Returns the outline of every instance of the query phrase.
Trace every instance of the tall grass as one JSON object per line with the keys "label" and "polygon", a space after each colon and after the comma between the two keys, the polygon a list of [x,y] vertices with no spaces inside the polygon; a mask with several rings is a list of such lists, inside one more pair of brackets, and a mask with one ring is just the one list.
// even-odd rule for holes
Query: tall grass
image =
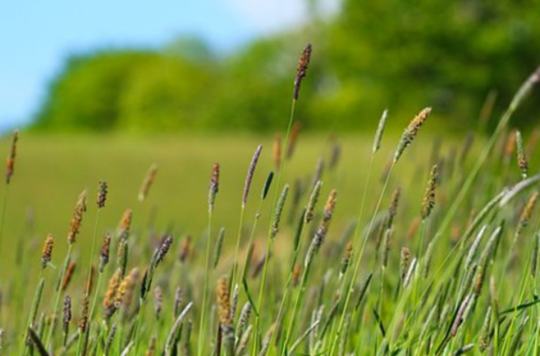
{"label": "tall grass", "polygon": [[[244,355],[482,355],[539,355],[540,301],[538,294],[538,264],[540,244],[540,220],[537,206],[539,177],[534,157],[535,148],[521,132],[507,128],[514,113],[540,80],[540,67],[527,79],[501,117],[494,132],[486,141],[471,134],[461,144],[450,140],[442,150],[434,144],[429,161],[413,156],[415,145],[426,149],[430,120],[437,120],[437,107],[420,110],[394,145],[382,137],[388,114],[385,110],[368,153],[368,164],[354,183],[362,188],[358,196],[343,194],[336,143],[322,152],[331,158],[319,160],[311,179],[292,154],[301,137],[294,118],[302,81],[306,76],[312,49],[309,44],[299,58],[289,119],[284,125],[284,141],[278,134],[269,157],[257,146],[245,177],[235,241],[226,238],[227,222],[217,231],[217,206],[233,207],[235,202],[221,198],[220,174],[242,176],[214,164],[207,196],[206,228],[180,239],[181,228],[174,224],[162,225],[151,216],[137,215],[128,207],[115,234],[113,226],[101,227],[100,218],[110,213],[104,208],[109,189],[104,180],[97,185],[96,204],[87,204],[87,190],[78,197],[69,227],[66,243],[47,234],[40,257],[26,240],[20,244],[28,265],[2,271],[2,289],[0,353],[26,355]],[[152,201],[150,186],[161,184],[156,179],[157,166],[153,165],[135,197],[144,205]],[[254,176],[258,161],[273,160],[274,169],[262,184]],[[81,227],[88,214],[95,214],[92,235],[81,234]],[[390,162],[380,181],[376,179],[382,154],[390,153]],[[257,206],[248,206],[248,194],[253,188],[261,191]],[[87,239],[92,249],[82,259],[79,239]],[[11,180],[15,153],[9,153],[7,178]],[[96,243],[103,236],[97,262]],[[24,282],[37,280],[35,285],[26,286]],[[356,210],[340,208],[356,204]],[[255,212],[251,220],[247,218],[251,208]],[[273,188],[273,200],[266,201]]]}

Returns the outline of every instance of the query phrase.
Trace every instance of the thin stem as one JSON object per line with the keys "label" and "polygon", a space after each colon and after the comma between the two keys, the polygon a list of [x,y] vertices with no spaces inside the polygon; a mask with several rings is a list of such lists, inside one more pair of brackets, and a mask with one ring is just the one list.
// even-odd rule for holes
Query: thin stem
{"label": "thin stem", "polygon": [[204,283],[203,292],[203,296],[201,313],[198,339],[198,355],[201,356],[203,352],[204,347],[203,332],[205,328],[205,324],[206,304],[208,284],[209,272],[210,267],[209,265],[210,261],[211,241],[212,220],[213,214],[212,208],[210,208],[208,214],[208,224],[207,245],[205,261]]}

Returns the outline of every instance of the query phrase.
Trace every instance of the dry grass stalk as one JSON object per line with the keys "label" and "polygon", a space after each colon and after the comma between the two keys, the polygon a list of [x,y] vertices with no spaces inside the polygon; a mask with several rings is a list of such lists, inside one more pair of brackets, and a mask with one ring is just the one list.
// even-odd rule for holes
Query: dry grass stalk
{"label": "dry grass stalk", "polygon": [[156,164],[152,164],[141,186],[138,196],[138,200],[142,202],[143,201],[145,200],[148,195],[150,189],[153,182],[154,182],[157,172],[158,168]]}
{"label": "dry grass stalk", "polygon": [[43,248],[42,252],[42,256],[41,263],[42,269],[45,269],[46,267],[50,262],[51,261],[54,244],[54,242],[53,238],[51,234],[48,234],[46,237]]}
{"label": "dry grass stalk", "polygon": [[83,216],[87,209],[86,204],[87,193],[85,189],[79,196],[74,211],[71,221],[67,239],[68,239],[69,244],[73,244],[76,240],[76,236],[80,233],[79,232],[82,222]]}
{"label": "dry grass stalk", "polygon": [[13,135],[11,147],[10,154],[7,159],[6,166],[6,184],[9,184],[14,173],[14,167],[17,150],[17,144],[19,137],[19,130],[14,130]]}
{"label": "dry grass stalk", "polygon": [[305,78],[310,61],[312,52],[312,46],[309,42],[304,49],[299,59],[297,67],[294,85],[293,100],[297,102],[299,94],[302,80]]}

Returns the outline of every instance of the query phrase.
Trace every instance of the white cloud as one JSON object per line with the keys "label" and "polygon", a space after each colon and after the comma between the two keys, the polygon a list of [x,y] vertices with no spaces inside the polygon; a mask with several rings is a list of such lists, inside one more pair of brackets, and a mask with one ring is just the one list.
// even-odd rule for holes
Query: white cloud
{"label": "white cloud", "polygon": [[226,6],[231,6],[240,15],[253,30],[263,34],[270,33],[297,26],[308,19],[308,11],[309,3],[314,3],[319,13],[325,16],[329,16],[337,12],[340,8],[341,0],[222,0]]}

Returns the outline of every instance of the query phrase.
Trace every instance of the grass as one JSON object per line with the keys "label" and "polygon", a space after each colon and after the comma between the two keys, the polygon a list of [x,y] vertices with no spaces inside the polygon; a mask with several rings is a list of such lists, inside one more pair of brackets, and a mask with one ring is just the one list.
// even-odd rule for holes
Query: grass
{"label": "grass", "polygon": [[[248,136],[179,137],[63,136],[21,135],[6,204],[0,267],[2,354],[137,355],[307,355],[458,355],[462,354],[539,355],[540,299],[537,294],[540,215],[535,198],[540,183],[533,144],[528,151],[528,172],[526,176],[522,144],[531,144],[530,136],[517,136],[507,128],[509,119],[535,83],[533,77],[518,92],[493,135],[486,139],[444,139],[441,150],[429,127],[428,111],[412,122],[402,138],[386,133],[377,152],[372,149],[372,135],[334,137],[300,136],[294,156],[286,161],[267,195],[274,199],[260,199],[269,172],[274,168],[273,138]],[[243,182],[254,150],[261,143],[263,147],[245,207]],[[153,163],[158,170],[144,201],[138,199],[141,184]],[[104,179],[109,184],[105,207],[97,208],[98,183]],[[106,233],[111,233],[111,246],[94,253]],[[41,248],[49,232],[55,240],[50,262],[50,241],[42,254]],[[215,208],[209,211],[209,185],[212,173]],[[341,154],[335,166],[330,163],[338,144]],[[102,273],[96,269],[106,254],[109,260]],[[79,233],[71,244],[65,239],[69,230]],[[133,218],[120,220],[127,208],[132,210]],[[62,308],[66,295],[71,298],[71,309]],[[433,165],[438,164],[437,179],[430,179]],[[213,170],[219,162],[219,190]],[[0,146],[7,154],[10,144],[8,138]],[[217,247],[218,234],[225,242]],[[433,209],[426,213],[428,201]]]}

